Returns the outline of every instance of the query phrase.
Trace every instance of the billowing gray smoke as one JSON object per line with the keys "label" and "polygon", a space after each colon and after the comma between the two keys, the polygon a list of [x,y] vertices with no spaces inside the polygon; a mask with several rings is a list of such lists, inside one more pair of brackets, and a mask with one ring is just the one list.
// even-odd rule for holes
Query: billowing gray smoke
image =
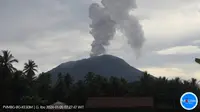
{"label": "billowing gray smoke", "polygon": [[94,38],[94,40],[92,44],[91,56],[95,56],[106,53],[105,52],[105,50],[104,46],[109,45],[109,39],[110,41],[113,37],[115,33],[115,23],[106,12],[106,11],[97,4],[96,3],[92,3],[89,9],[89,16],[92,20],[92,24],[89,26],[92,28],[90,32],[91,34]]}
{"label": "billowing gray smoke", "polygon": [[91,29],[91,33],[94,38],[94,40],[92,44],[91,56],[97,56],[105,53],[106,49],[103,47],[109,45],[109,41],[114,38],[113,37],[117,28],[119,28],[124,35],[128,38],[128,42],[134,50],[137,56],[138,54],[139,56],[140,50],[145,40],[144,38],[144,34],[141,26],[138,21],[136,17],[132,16],[129,15],[130,10],[137,8],[135,0],[102,0],[101,2],[103,6],[104,7],[100,7],[100,5],[96,3],[91,4],[90,8],[89,9],[89,16],[92,20],[92,24],[90,25]]}

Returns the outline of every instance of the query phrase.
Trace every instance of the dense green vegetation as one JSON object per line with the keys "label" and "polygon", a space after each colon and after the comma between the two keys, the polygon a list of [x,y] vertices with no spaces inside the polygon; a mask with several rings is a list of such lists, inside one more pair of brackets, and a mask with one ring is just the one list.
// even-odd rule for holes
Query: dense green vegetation
{"label": "dense green vegetation", "polygon": [[168,105],[174,107],[180,107],[179,100],[181,95],[185,92],[189,91],[193,92],[198,95],[200,95],[199,85],[197,80],[193,78],[190,80],[182,80],[178,77],[170,80],[165,77],[161,77],[157,78],[153,77],[146,72],[144,74],[140,81],[132,82],[128,82],[122,78],[118,78],[114,77],[106,78],[94,73],[88,72],[90,73],[86,74],[84,79],[76,82],[73,81],[73,74],[58,74],[58,78],[56,84],[54,85],[51,84],[51,74],[46,73],[42,73],[36,76],[37,68],[38,67],[34,61],[30,60],[24,64],[24,70],[17,70],[13,65],[13,63],[17,63],[19,61],[8,51],[3,51],[0,57],[0,87],[1,91],[0,98],[0,103],[3,104],[44,104],[42,105],[51,104],[58,100],[66,103],[67,104],[84,104],[88,97],[98,97],[105,96],[116,97],[120,97],[127,96],[125,97],[138,96],[147,96],[155,98],[155,104],[163,104]]}

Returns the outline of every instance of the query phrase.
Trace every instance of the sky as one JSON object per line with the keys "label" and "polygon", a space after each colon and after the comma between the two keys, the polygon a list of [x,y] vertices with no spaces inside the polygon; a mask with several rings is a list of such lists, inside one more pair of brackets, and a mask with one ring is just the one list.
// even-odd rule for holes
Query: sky
{"label": "sky", "polygon": [[[91,49],[91,45],[93,38],[89,33],[89,25],[91,21],[88,16],[88,8],[91,3],[95,2],[99,2],[99,0],[19,0],[15,1],[11,0],[0,0],[0,50],[10,50],[13,55],[19,60],[19,63],[15,64],[15,67],[19,69],[23,69],[24,63],[31,59],[35,61],[39,68],[39,73],[48,71],[64,62],[79,60],[85,58],[89,58],[89,54]],[[200,0],[141,0],[136,1],[138,8],[130,12],[138,18],[143,29],[146,40],[143,47],[140,58],[136,58],[134,52],[128,44],[126,39],[119,31],[117,33],[112,41],[110,46],[106,47],[107,53],[121,58],[131,65],[140,70],[146,71],[155,76],[165,76],[169,78],[180,77],[184,79],[196,78],[200,80],[200,65],[194,62],[195,57],[200,57]]]}

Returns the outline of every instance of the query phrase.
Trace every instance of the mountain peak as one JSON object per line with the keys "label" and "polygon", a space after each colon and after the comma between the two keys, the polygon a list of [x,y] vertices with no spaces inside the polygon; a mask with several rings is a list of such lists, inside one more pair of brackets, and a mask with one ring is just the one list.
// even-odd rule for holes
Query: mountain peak
{"label": "mountain peak", "polygon": [[143,74],[141,71],[131,66],[122,59],[118,57],[110,55],[103,55],[99,56],[96,56],[85,59],[63,63],[48,72],[52,74],[52,78],[55,79],[57,79],[57,75],[58,73],[62,73],[64,74],[68,73],[73,76],[76,81],[78,80],[82,80],[87,73],[89,72],[93,72],[99,75],[101,75],[105,77],[115,76],[116,77],[122,77],[130,81],[138,80]]}

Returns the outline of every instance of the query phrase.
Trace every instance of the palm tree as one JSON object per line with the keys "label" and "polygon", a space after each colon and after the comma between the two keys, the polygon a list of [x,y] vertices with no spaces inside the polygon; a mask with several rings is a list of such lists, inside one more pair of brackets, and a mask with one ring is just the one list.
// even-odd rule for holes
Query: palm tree
{"label": "palm tree", "polygon": [[7,70],[4,72],[12,73],[16,71],[17,69],[13,67],[12,63],[13,64],[14,63],[18,63],[18,60],[14,58],[14,56],[10,53],[11,52],[7,50],[3,50],[2,53],[2,55],[0,55],[0,66],[4,69],[2,70]]}
{"label": "palm tree", "polygon": [[36,68],[38,67],[34,61],[33,60],[29,60],[28,63],[23,64],[26,65],[24,67],[24,71],[23,69],[24,73],[29,81],[31,81],[35,78],[34,75],[35,77],[35,72],[37,72],[37,69]]}
{"label": "palm tree", "polygon": [[16,70],[16,68],[14,68],[12,64],[15,62],[18,62],[18,60],[14,58],[14,56],[9,52],[11,51],[3,50],[2,51],[2,55],[0,55],[0,88],[1,92],[0,99],[1,99],[0,103],[3,104],[10,103],[12,100],[12,98],[10,97],[12,93],[10,88],[11,86],[12,72],[13,74]]}

